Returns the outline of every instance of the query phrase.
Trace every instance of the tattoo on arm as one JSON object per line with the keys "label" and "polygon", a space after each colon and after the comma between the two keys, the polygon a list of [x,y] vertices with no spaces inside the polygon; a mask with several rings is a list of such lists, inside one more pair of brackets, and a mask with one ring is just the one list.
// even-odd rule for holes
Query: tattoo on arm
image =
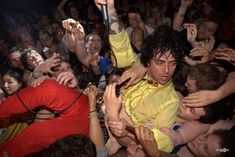
{"label": "tattoo on arm", "polygon": [[109,33],[112,34],[116,34],[122,31],[123,28],[120,26],[118,18],[115,10],[111,12],[110,11],[109,20]]}

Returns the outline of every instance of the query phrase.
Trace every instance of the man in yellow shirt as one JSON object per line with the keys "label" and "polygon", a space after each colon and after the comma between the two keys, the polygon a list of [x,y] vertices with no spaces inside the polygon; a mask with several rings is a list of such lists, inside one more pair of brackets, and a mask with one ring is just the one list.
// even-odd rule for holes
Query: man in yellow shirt
{"label": "man in yellow shirt", "polygon": [[[176,68],[177,61],[181,60],[184,55],[185,50],[185,46],[177,32],[173,31],[169,28],[164,28],[157,29],[157,31],[154,35],[150,35],[145,41],[140,61],[147,68],[147,73],[141,81],[125,90],[123,92],[120,97],[117,98],[115,91],[116,84],[112,84],[106,87],[106,90],[104,94],[104,102],[106,106],[106,112],[108,120],[108,123],[110,130],[119,144],[131,148],[138,143],[135,136],[126,130],[126,126],[130,126],[135,127],[143,125],[150,121],[154,122],[151,129],[154,134],[154,137],[158,144],[159,149],[168,152],[172,152],[173,144],[170,138],[158,130],[162,127],[171,128],[175,120],[178,108],[178,104],[179,100],[177,96],[171,79]],[[133,51],[131,47],[127,32],[118,24],[118,19],[114,5],[114,0],[108,0],[107,4],[109,16],[109,38],[112,50],[116,59],[116,65],[119,67],[128,67],[139,63],[136,55]],[[100,10],[102,5],[107,3],[103,0],[95,0],[96,5]],[[132,154],[133,156],[138,154],[136,149]],[[144,156],[143,151],[142,154]]]}

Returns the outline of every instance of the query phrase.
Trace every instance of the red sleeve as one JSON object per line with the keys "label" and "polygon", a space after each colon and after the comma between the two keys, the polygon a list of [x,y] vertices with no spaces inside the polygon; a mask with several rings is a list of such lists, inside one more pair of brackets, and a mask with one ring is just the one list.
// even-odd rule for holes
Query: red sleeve
{"label": "red sleeve", "polygon": [[[40,86],[36,87],[28,87],[24,89],[21,90],[18,94],[25,104],[31,109],[35,108],[39,106],[45,106],[55,111],[59,111],[64,109],[65,108],[73,102],[80,93],[73,89],[60,85],[54,80],[45,80]],[[18,98],[16,94],[14,94],[1,103],[0,108],[0,118],[9,117],[10,115],[22,113],[27,111],[27,110],[23,105]],[[73,112],[81,111],[83,105],[84,106],[86,111],[88,103],[86,96],[82,95],[80,100],[78,100],[76,107],[79,109]],[[73,114],[75,113],[71,112],[66,111],[65,113]],[[74,108],[74,106],[71,107]],[[71,109],[68,110],[71,111]]]}

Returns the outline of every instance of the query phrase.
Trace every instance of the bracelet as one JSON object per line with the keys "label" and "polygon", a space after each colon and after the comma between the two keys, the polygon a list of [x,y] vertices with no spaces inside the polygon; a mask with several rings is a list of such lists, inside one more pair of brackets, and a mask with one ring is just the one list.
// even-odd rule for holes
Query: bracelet
{"label": "bracelet", "polygon": [[95,108],[94,110],[93,110],[89,112],[90,114],[97,111],[96,110]]}
{"label": "bracelet", "polygon": [[37,79],[43,76],[43,73],[39,71],[36,69],[32,72],[32,77],[35,79]]}

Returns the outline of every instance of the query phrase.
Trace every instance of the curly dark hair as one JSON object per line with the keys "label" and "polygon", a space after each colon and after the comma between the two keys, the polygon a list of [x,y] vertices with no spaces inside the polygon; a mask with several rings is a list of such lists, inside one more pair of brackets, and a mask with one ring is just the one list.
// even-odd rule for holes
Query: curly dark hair
{"label": "curly dark hair", "polygon": [[153,35],[149,35],[144,41],[143,45],[143,49],[141,57],[141,61],[144,66],[147,67],[148,64],[153,57],[160,53],[160,57],[169,51],[171,51],[170,52],[176,60],[177,61],[182,60],[182,59],[185,55],[188,49],[186,44],[186,40],[182,38],[182,37],[179,32],[173,30],[168,26],[162,25],[164,26],[159,27]]}

